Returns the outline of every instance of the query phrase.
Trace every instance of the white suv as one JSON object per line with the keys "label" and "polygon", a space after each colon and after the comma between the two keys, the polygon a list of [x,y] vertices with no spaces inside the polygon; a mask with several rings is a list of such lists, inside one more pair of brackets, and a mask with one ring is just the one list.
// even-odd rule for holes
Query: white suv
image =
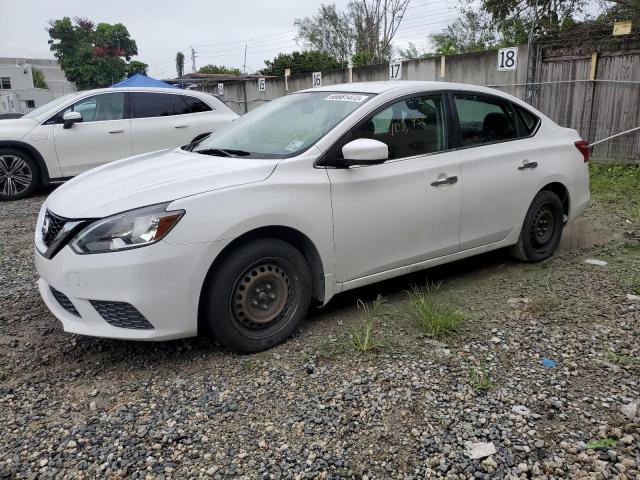
{"label": "white suv", "polygon": [[236,114],[217,98],[206,93],[165,88],[109,88],[81,92],[56,99],[18,119],[0,121],[0,200],[16,200],[30,195],[37,186],[60,182],[99,165],[136,154],[181,146],[200,139],[236,118]]}

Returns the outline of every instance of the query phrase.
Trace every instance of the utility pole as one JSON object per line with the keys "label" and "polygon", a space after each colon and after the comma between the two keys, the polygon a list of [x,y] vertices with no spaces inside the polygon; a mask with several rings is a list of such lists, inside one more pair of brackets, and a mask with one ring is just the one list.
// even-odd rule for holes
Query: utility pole
{"label": "utility pole", "polygon": [[243,72],[244,75],[246,75],[246,67],[247,49],[247,44],[245,44],[244,55]]}
{"label": "utility pole", "polygon": [[196,52],[193,47],[191,47],[191,51],[192,69],[192,73],[196,73]]}

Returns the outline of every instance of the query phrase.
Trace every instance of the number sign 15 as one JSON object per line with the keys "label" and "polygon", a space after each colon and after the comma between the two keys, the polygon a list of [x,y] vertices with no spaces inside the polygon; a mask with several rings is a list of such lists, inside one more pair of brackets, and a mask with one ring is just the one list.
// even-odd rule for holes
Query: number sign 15
{"label": "number sign 15", "polygon": [[258,81],[258,91],[261,92],[265,92],[266,88],[266,82],[265,78],[259,78]]}
{"label": "number sign 15", "polygon": [[517,69],[517,59],[518,47],[507,48],[499,49],[498,54],[498,60],[497,71],[508,71]]}

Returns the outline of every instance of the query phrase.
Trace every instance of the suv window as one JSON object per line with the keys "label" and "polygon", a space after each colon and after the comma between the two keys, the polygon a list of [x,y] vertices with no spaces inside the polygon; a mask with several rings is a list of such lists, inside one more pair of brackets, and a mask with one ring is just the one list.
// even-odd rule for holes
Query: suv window
{"label": "suv window", "polygon": [[189,96],[180,96],[184,101],[188,107],[188,111],[184,113],[197,113],[209,111],[213,109],[203,101],[197,98]]}
{"label": "suv window", "polygon": [[[80,112],[83,117],[83,122],[118,120],[125,118],[125,93],[110,93],[91,96],[80,100],[56,115],[53,123],[62,123],[64,113],[71,111]],[[48,124],[53,122],[49,121]]]}
{"label": "suv window", "polygon": [[389,151],[389,159],[397,159],[441,151],[446,149],[446,127],[444,102],[442,95],[426,95],[408,98],[400,101],[375,114],[352,131],[351,140],[361,138],[372,138],[387,144]]}
{"label": "suv window", "polygon": [[143,118],[167,116],[175,115],[174,99],[180,101],[179,95],[156,93],[140,93],[136,92],[131,94],[131,97],[133,101],[133,118]]}
{"label": "suv window", "polygon": [[462,146],[464,147],[484,144],[516,138],[517,134],[516,122],[512,111],[506,102],[494,98],[471,94],[455,94],[454,96],[462,138]]}

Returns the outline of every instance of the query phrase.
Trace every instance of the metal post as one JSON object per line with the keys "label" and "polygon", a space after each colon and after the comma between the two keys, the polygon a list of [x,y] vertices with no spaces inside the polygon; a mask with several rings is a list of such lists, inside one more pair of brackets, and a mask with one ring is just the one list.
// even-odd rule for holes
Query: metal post
{"label": "metal post", "polygon": [[196,52],[193,47],[191,47],[191,51],[192,69],[192,73],[196,73]]}

